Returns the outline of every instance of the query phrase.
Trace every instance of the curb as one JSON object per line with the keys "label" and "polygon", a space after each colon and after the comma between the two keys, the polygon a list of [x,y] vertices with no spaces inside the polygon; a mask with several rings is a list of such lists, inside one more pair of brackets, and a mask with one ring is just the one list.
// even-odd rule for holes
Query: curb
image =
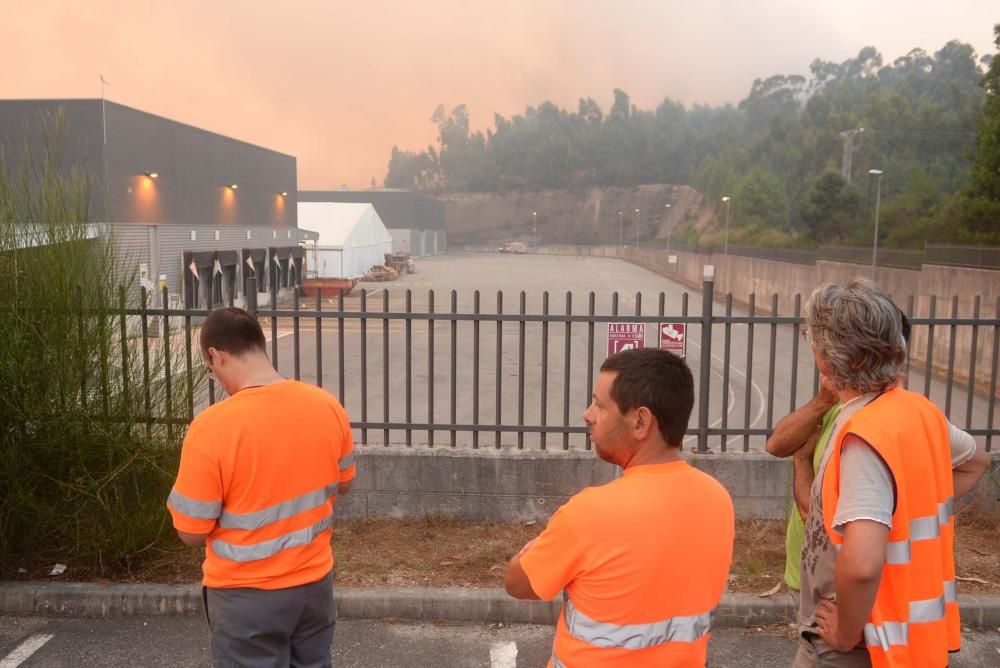
{"label": "curb", "polygon": [[[334,593],[340,619],[385,619],[552,625],[560,612],[561,601],[522,601],[511,598],[499,588],[363,588],[337,587]],[[115,584],[28,582],[0,582],[0,614],[108,618],[166,615],[203,615],[200,585]],[[796,602],[787,592],[767,599],[744,593],[726,593],[715,618],[715,628],[733,628],[793,623],[796,618]],[[960,597],[962,627],[991,630],[1000,627],[1000,595],[968,595]]]}

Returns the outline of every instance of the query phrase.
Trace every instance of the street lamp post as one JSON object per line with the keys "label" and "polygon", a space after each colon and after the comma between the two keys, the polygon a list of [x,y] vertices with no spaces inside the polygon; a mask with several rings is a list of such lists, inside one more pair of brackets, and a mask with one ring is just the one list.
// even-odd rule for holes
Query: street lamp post
{"label": "street lamp post", "polygon": [[728,257],[728,236],[730,216],[730,208],[731,196],[723,196],[722,200],[726,205],[726,215],[724,239],[724,255]]}
{"label": "street lamp post", "polygon": [[623,226],[623,211],[619,210],[618,212],[619,218],[619,243],[618,245],[620,249],[623,244],[622,234]]}
{"label": "street lamp post", "polygon": [[670,253],[671,243],[671,236],[672,229],[671,220],[671,204],[667,203],[665,206],[667,217],[667,251],[668,257]]}
{"label": "street lamp post", "polygon": [[872,259],[872,280],[874,281],[876,277],[877,256],[878,242],[879,217],[880,199],[880,182],[883,171],[878,169],[870,169],[867,174],[877,176],[877,188],[875,212]]}
{"label": "street lamp post", "polygon": [[636,207],[635,211],[636,217],[635,229],[636,237],[636,247],[640,246],[639,245],[639,229],[640,213],[640,209]]}

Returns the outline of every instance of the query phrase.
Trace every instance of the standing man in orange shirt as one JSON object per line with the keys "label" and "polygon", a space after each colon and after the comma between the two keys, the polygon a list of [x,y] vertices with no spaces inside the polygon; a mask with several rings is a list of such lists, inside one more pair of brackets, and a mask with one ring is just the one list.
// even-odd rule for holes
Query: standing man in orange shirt
{"label": "standing man in orange shirt", "polygon": [[550,666],[704,667],[712,621],[725,587],[732,556],[735,511],[728,492],[718,481],[688,465],[680,456],[680,447],[694,402],[692,375],[682,358],[653,348],[620,352],[604,361],[592,400],[583,417],[599,457],[624,469],[622,477],[602,486],[584,489],[554,513],[544,532],[510,560],[504,583],[509,594],[520,599],[551,599],[565,589]]}
{"label": "standing man in orange shirt", "polygon": [[206,545],[203,592],[211,634],[212,659],[215,666],[281,666],[320,667],[331,666],[330,650],[334,629],[332,526],[335,497],[348,491],[355,474],[352,433],[346,412],[333,396],[316,387],[284,379],[272,367],[266,355],[264,335],[256,319],[240,308],[223,308],[212,312],[201,329],[200,344],[205,366],[230,397],[200,413],[191,424],[183,446],[178,477],[167,504],[180,538],[190,546]]}

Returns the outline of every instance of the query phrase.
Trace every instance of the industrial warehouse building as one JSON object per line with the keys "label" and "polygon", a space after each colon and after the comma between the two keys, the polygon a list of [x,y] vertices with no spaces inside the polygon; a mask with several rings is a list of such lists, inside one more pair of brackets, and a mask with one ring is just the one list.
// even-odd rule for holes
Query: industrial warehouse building
{"label": "industrial warehouse building", "polygon": [[393,250],[393,239],[371,203],[300,202],[298,206],[299,220],[318,235],[317,241],[306,243],[308,276],[319,278],[357,278],[362,276],[375,265],[382,265],[385,261],[385,255]]}
{"label": "industrial warehouse building", "polygon": [[23,146],[32,146],[38,154],[43,143],[42,126],[61,111],[66,121],[63,165],[84,167],[93,181],[94,223],[115,239],[123,257],[135,268],[137,280],[154,294],[149,305],[162,306],[159,291],[165,285],[172,296],[171,306],[205,307],[230,302],[245,304],[248,278],[255,277],[259,292],[282,292],[302,281],[304,252],[299,242],[317,237],[298,228],[296,161],[294,157],[111,102],[94,99],[0,101],[0,145],[10,165],[16,165]]}
{"label": "industrial warehouse building", "polygon": [[370,203],[393,238],[392,252],[407,252],[419,257],[446,253],[447,247],[444,207],[443,203],[426,195],[398,189],[376,189],[361,191],[299,191],[298,202]]}

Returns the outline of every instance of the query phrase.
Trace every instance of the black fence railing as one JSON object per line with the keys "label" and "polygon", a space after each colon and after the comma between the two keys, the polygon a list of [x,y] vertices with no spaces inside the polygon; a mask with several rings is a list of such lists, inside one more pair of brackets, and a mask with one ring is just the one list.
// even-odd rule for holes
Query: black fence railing
{"label": "black fence railing", "polygon": [[[348,410],[359,443],[550,450],[590,449],[590,442],[580,415],[587,405],[601,361],[612,351],[611,339],[624,331],[632,337],[618,340],[613,345],[660,345],[661,328],[671,328],[677,350],[679,333],[696,382],[696,404],[684,447],[701,451],[761,450],[776,421],[817,392],[819,377],[810,349],[800,336],[802,299],[796,295],[791,313],[778,314],[778,294],[759,305],[752,294],[746,308],[734,306],[731,294],[717,300],[712,280],[704,281],[700,300],[689,300],[689,295],[653,295],[651,305],[642,295],[578,293],[528,295],[520,291],[512,305],[504,294],[446,293],[380,290],[302,298],[297,291],[283,303],[273,290],[268,304],[258,305],[255,288],[248,290],[248,310],[259,318],[268,336],[271,362],[283,375],[333,390]],[[915,337],[931,355],[907,369],[909,386],[936,401],[956,424],[983,441],[988,449],[1000,431],[994,425],[997,396],[1000,319],[980,316],[979,300],[972,318],[931,310],[929,317],[911,317]],[[176,425],[222,397],[218,387],[209,381],[204,392],[193,392],[202,372],[196,328],[211,309],[129,308],[120,314],[142,319],[142,348],[150,354],[150,339],[173,340],[182,346],[181,358],[170,361],[171,344],[156,347],[166,358],[164,414],[150,418]],[[948,354],[944,364],[931,356],[946,339]],[[959,341],[972,341],[966,353],[955,351]],[[913,314],[913,299],[903,308]]]}

